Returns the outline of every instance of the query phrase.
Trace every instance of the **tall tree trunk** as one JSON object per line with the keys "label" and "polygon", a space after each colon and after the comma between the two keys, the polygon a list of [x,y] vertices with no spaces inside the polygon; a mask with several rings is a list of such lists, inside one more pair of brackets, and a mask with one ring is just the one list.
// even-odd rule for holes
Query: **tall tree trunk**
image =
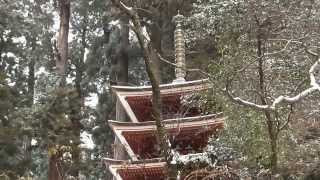
{"label": "tall tree trunk", "polygon": [[48,180],[63,180],[63,174],[62,170],[61,163],[60,159],[62,155],[59,152],[55,154],[50,156],[49,163],[49,169],[48,176]]}
{"label": "tall tree trunk", "polygon": [[146,66],[146,70],[151,83],[152,91],[152,117],[156,124],[157,130],[157,137],[160,147],[163,156],[164,156],[168,166],[170,166],[172,157],[171,152],[169,141],[166,131],[162,122],[162,105],[160,87],[160,78],[157,72],[157,59],[153,58],[152,54],[156,53],[154,48],[150,42],[146,42],[143,33],[142,28],[139,17],[135,11],[131,15],[133,23],[136,29],[136,34],[143,52],[143,56]]}
{"label": "tall tree trunk", "polygon": [[160,77],[156,75],[155,64],[155,59],[152,58],[152,54],[155,50],[150,42],[145,38],[139,16],[135,10],[133,10],[137,8],[128,8],[118,0],[112,0],[113,3],[129,16],[133,24],[135,33],[138,39],[140,46],[142,49],[144,61],[146,66],[146,70],[150,80],[152,89],[152,117],[156,124],[157,134],[156,132],[157,139],[159,143],[162,154],[163,155],[168,166],[168,177],[172,176],[176,177],[173,172],[171,166],[171,162],[172,158],[171,149],[168,136],[162,122],[162,106],[160,88]]}
{"label": "tall tree trunk", "polygon": [[[56,66],[57,76],[59,76],[60,82],[59,86],[65,86],[66,66],[68,58],[68,38],[69,32],[70,10],[70,0],[58,0],[59,15],[60,21],[59,31],[57,43],[57,50],[58,50],[56,59]],[[60,160],[61,160],[62,156],[63,155],[59,153],[59,149],[56,154],[50,156],[49,159],[49,167],[48,180],[63,180],[63,173]],[[48,147],[51,148],[56,148],[54,147]]]}
{"label": "tall tree trunk", "polygon": [[81,117],[82,119],[81,113],[84,101],[84,98],[81,85],[82,80],[83,76],[85,55],[85,50],[87,46],[86,42],[87,36],[87,18],[85,15],[84,19],[83,26],[81,34],[81,43],[80,58],[75,62],[76,70],[75,87],[76,95],[74,100],[71,105],[72,108],[71,113],[71,118],[74,142],[72,144],[72,153],[71,151],[72,156],[73,166],[71,174],[74,177],[78,178],[79,176],[79,166],[81,162],[80,161],[80,154],[81,150],[79,146],[81,142],[80,133],[82,125],[81,124]]}
{"label": "tall tree trunk", "polygon": [[58,38],[57,44],[58,52],[56,60],[56,66],[58,75],[63,77],[64,78],[66,71],[66,65],[68,58],[68,39],[69,31],[70,11],[70,0],[59,0],[58,2],[59,10],[60,24]]}

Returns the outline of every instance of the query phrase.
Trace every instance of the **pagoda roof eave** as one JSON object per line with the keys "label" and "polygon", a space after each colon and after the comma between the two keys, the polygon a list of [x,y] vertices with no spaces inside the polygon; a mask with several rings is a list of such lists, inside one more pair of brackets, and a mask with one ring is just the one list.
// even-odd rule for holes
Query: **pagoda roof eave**
{"label": "pagoda roof eave", "polygon": [[[200,79],[202,80],[188,81],[176,83],[164,84],[160,85],[160,90],[169,89],[186,87],[190,86],[194,86],[204,84],[209,83],[209,79]],[[150,91],[152,90],[152,86],[111,86],[113,92],[129,92]]]}
{"label": "pagoda roof eave", "polygon": [[[178,123],[193,122],[209,120],[215,120],[218,122],[222,121],[226,118],[224,117],[222,112],[219,113],[215,114],[204,115],[200,116],[188,117],[182,118],[168,119],[161,121],[165,124],[173,124]],[[145,126],[156,125],[155,122],[155,121],[134,122],[125,122],[110,120],[108,120],[109,125],[112,127],[117,126],[121,127],[122,126],[127,126],[134,127],[138,126],[142,127]]]}

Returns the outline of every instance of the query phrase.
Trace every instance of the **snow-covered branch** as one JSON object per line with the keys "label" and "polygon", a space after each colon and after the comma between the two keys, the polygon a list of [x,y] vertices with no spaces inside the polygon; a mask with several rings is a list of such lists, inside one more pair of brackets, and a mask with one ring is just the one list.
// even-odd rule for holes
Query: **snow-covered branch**
{"label": "snow-covered branch", "polygon": [[231,83],[231,81],[228,81],[226,85],[226,87],[225,91],[228,97],[234,102],[241,105],[245,106],[250,107],[257,110],[268,110],[269,106],[267,105],[261,105],[253,103],[254,102],[247,101],[239,97],[234,97],[230,91],[229,87]]}
{"label": "snow-covered branch", "polygon": [[276,98],[271,107],[273,110],[279,104],[284,102],[290,104],[296,103],[297,102],[304,98],[315,91],[318,90],[320,91],[320,86],[317,82],[315,76],[315,72],[318,67],[319,69],[319,65],[320,59],[318,59],[311,67],[309,71],[310,79],[310,88],[307,89],[303,91],[297,95],[293,97],[280,96],[277,98]]}
{"label": "snow-covered branch", "polygon": [[253,108],[257,110],[269,111],[270,110],[275,110],[277,105],[281,104],[282,103],[293,104],[298,102],[307,96],[316,91],[320,91],[320,85],[317,81],[315,75],[316,71],[320,69],[320,59],[318,59],[310,68],[309,73],[310,83],[310,87],[295,96],[291,97],[287,96],[283,96],[283,95],[276,98],[271,105],[261,105],[248,101],[245,100],[239,97],[234,97],[229,90],[230,82],[227,83],[226,88],[226,93],[231,100],[241,105],[242,105]]}
{"label": "snow-covered branch", "polygon": [[123,1],[116,0],[112,0],[113,3],[119,8],[131,17],[135,16],[134,15],[134,12],[132,8],[133,7],[129,7],[122,2]]}

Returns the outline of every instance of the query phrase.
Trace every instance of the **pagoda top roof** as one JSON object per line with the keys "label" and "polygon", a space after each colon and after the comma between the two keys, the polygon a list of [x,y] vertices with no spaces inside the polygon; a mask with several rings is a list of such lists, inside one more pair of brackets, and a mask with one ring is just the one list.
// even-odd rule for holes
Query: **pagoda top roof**
{"label": "pagoda top roof", "polygon": [[[179,82],[175,82],[168,84],[164,84],[160,85],[160,90],[170,89],[187,87],[192,86],[197,86],[207,84],[209,83],[209,79],[200,79],[202,80],[189,81]],[[152,89],[152,87],[150,86],[112,86],[112,90],[115,92],[129,92],[146,91],[151,91]]]}
{"label": "pagoda top roof", "polygon": [[[152,95],[152,86],[112,86],[112,90],[116,95],[118,100],[124,109],[127,114],[131,122],[137,122],[146,121],[147,118],[140,117],[145,115],[150,116],[150,115],[146,109],[142,109],[142,114],[138,114],[139,108],[145,106],[151,106],[149,102]],[[166,84],[160,85],[161,97],[166,98],[173,99],[166,96],[188,94],[190,93],[203,91],[211,88],[211,86],[208,79],[202,79],[200,80],[192,81],[188,81],[176,83]],[[137,106],[133,105],[137,103],[139,104]]]}

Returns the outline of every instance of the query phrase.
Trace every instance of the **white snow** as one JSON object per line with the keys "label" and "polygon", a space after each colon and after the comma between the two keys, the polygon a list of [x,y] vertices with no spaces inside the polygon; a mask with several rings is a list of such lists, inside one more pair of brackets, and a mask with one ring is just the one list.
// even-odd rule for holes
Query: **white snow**
{"label": "white snow", "polygon": [[113,21],[109,22],[110,25],[118,27],[120,29],[121,29],[120,22],[119,20],[111,20]]}
{"label": "white snow", "polygon": [[38,143],[37,140],[33,139],[31,141],[31,145],[34,146]]}
{"label": "white snow", "polygon": [[85,51],[83,59],[84,59],[84,62],[86,62],[88,54],[89,54],[89,49],[87,48],[85,48]]}
{"label": "white snow", "polygon": [[26,43],[26,38],[23,36],[20,37],[13,37],[12,39],[14,44],[15,43],[23,43],[25,47]]}
{"label": "white snow", "polygon": [[36,77],[42,75],[48,75],[49,73],[50,72],[46,71],[46,68],[42,66],[42,67],[39,68],[35,73],[35,75]]}
{"label": "white snow", "polygon": [[10,52],[6,53],[6,55],[7,57],[18,58],[14,55],[16,54],[11,53],[13,52]]}
{"label": "white snow", "polygon": [[209,164],[213,163],[209,160],[208,153],[198,153],[183,155],[178,154],[180,153],[175,153],[173,157],[173,161],[172,159],[171,164],[176,164],[178,163],[187,164],[191,162],[205,162]]}
{"label": "white snow", "polygon": [[83,132],[82,132],[80,136],[81,138],[82,143],[81,143],[80,147],[89,149],[93,149],[95,145],[94,144],[92,139],[92,135],[85,131]]}
{"label": "white snow", "polygon": [[92,108],[95,108],[98,103],[98,95],[95,93],[89,93],[89,96],[85,98],[85,106],[88,106]]}

